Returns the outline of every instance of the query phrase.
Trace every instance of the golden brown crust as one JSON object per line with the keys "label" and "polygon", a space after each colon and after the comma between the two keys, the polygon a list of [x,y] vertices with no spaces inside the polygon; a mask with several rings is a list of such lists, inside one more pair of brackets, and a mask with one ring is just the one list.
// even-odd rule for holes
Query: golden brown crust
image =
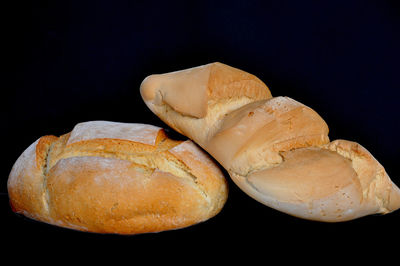
{"label": "golden brown crust", "polygon": [[[10,200],[13,210],[32,218],[52,224],[83,231],[106,233],[131,234],[160,231],[185,227],[206,220],[215,215],[221,210],[227,198],[227,183],[220,169],[197,147],[189,141],[176,141],[168,138],[162,129],[150,125],[117,123],[101,121],[94,121],[78,124],[73,131],[60,137],[44,136],[30,146],[16,162],[9,176],[8,185]],[[138,129],[137,136],[131,133]],[[153,136],[153,140],[147,136]]]}
{"label": "golden brown crust", "polygon": [[40,220],[47,220],[47,211],[46,207],[43,203],[43,197],[45,189],[43,183],[45,178],[44,173],[46,166],[47,155],[51,145],[53,143],[58,139],[54,136],[44,136],[33,143],[23,152],[14,165],[11,171],[7,184],[10,201],[13,210],[20,212],[29,217]]}
{"label": "golden brown crust", "polygon": [[208,215],[208,204],[195,186],[188,180],[160,170],[154,170],[153,172],[139,171],[137,165],[124,160],[91,156],[78,158],[74,157],[64,159],[58,162],[49,174],[48,186],[51,203],[51,217],[60,225],[67,227],[72,227],[76,229],[102,233],[110,233],[131,234],[162,231],[187,226],[204,220]]}
{"label": "golden brown crust", "polygon": [[272,96],[270,91],[265,83],[261,81],[258,77],[239,69],[217,62],[207,65],[211,68],[209,76],[207,88],[208,101],[219,101],[223,99],[228,99],[244,97],[250,98],[254,101],[262,100],[271,98]]}
{"label": "golden brown crust", "polygon": [[44,136],[40,138],[38,143],[36,147],[36,165],[38,169],[42,169],[46,164],[47,157],[50,147],[54,142],[58,140],[58,137],[51,135],[47,135],[49,136]]}
{"label": "golden brown crust", "polygon": [[[191,174],[196,177],[194,181],[199,187],[203,191],[207,191],[206,198],[211,201],[212,198],[219,199],[212,206],[212,212],[218,213],[219,208],[220,210],[227,199],[227,195],[226,191],[227,187],[218,185],[221,181],[217,179],[213,178],[213,176],[221,176],[221,170],[217,165],[209,156],[209,155],[199,148],[196,144],[191,141],[185,141],[180,145],[176,146],[169,150],[178,160],[187,166]],[[206,175],[201,173],[210,173]]]}

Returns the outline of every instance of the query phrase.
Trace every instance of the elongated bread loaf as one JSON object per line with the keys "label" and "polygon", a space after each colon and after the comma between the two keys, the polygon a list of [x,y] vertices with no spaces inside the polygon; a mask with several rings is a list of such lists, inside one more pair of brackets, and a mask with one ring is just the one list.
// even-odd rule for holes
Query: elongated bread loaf
{"label": "elongated bread loaf", "polygon": [[103,121],[92,121],[77,124],[71,132],[60,137],[52,136],[41,137],[25,150],[13,166],[8,181],[8,189],[11,205],[14,211],[36,220],[63,227],[84,231],[103,233],[130,234],[153,232],[180,228],[192,225],[211,218],[221,210],[227,198],[228,189],[226,180],[221,171],[206,153],[189,140],[179,141],[169,139],[162,129],[151,125],[122,123]]}
{"label": "elongated bread loaf", "polygon": [[256,77],[245,72],[220,63],[213,63],[207,65],[170,73],[149,76],[142,82],[140,92],[147,106],[168,125],[196,142],[213,156],[229,173],[234,182],[247,194],[266,205],[292,215],[307,219],[331,222],[344,221],[375,213],[387,213],[400,208],[400,190],[390,179],[384,169],[365,148],[354,142],[343,140],[330,141],[328,137],[328,127],[324,120],[312,109],[288,97],[272,97],[268,87]]}

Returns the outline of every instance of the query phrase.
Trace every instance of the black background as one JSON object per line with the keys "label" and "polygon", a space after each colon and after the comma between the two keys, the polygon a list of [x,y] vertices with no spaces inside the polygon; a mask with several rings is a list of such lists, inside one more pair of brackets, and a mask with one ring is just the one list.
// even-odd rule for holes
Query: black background
{"label": "black background", "polygon": [[[9,209],[6,182],[12,165],[25,148],[41,136],[49,134],[60,135],[68,132],[79,122],[97,120],[144,123],[168,127],[147,109],[140,97],[138,89],[142,80],[149,74],[169,72],[218,61],[244,70],[257,76],[267,84],[274,96],[289,96],[316,110],[330,126],[330,139],[346,139],[358,142],[368,149],[385,168],[392,180],[400,186],[398,162],[400,146],[397,140],[399,129],[398,103],[400,48],[400,5],[395,1],[204,1],[199,2],[109,1],[35,1],[3,7],[3,56],[6,69],[1,83],[2,91],[1,118],[2,159],[0,177],[2,240],[14,249],[24,253],[35,248],[63,252],[67,249],[74,250],[70,254],[84,253],[99,257],[109,253],[119,257],[125,254],[138,256],[145,250],[151,250],[150,262],[160,254],[159,248],[176,251],[162,258],[176,260],[183,248],[196,254],[196,262],[207,262],[211,253],[219,254],[218,258],[240,257],[263,258],[276,256],[276,251],[284,250],[288,253],[280,259],[291,257],[315,260],[315,253],[322,254],[331,260],[342,256],[353,255],[366,258],[396,256],[386,250],[392,240],[399,236],[400,214],[396,212],[383,216],[375,215],[344,223],[321,223],[298,219],[271,209],[249,198],[230,181],[230,197],[220,214],[205,222],[188,228],[160,233],[131,236],[105,235],[80,232],[39,223],[16,215]],[[361,246],[365,247],[361,253],[355,254],[353,250]],[[92,254],[87,250],[96,246]],[[172,132],[173,137],[182,137]]]}

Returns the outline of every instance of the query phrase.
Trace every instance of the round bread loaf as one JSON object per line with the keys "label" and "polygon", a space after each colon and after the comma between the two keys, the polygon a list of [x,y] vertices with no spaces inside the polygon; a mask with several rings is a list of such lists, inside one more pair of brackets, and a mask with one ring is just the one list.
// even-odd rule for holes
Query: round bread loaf
{"label": "round bread loaf", "polygon": [[227,199],[228,189],[226,180],[222,172],[209,156],[191,141],[179,141],[168,138],[163,129],[151,125],[122,123],[103,121],[92,121],[77,124],[71,132],[60,137],[52,136],[43,136],[27,148],[18,159],[12,168],[8,181],[8,190],[11,206],[14,211],[36,220],[63,227],[84,231],[103,233],[131,234],[155,232],[186,227],[206,220],[219,213]]}

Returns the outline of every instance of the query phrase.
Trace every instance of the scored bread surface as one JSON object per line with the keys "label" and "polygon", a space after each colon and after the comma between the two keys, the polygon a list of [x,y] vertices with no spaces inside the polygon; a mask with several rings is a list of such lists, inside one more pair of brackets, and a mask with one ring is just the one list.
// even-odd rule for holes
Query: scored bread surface
{"label": "scored bread surface", "polygon": [[191,141],[177,141],[168,138],[162,129],[151,125],[120,123],[104,121],[93,121],[78,124],[71,132],[60,137],[44,136],[31,145],[20,157],[13,167],[8,182],[10,202],[14,210],[34,219],[61,226],[90,232],[130,234],[161,231],[185,227],[205,220],[217,214],[223,206],[227,197],[227,184],[221,171],[210,158]]}
{"label": "scored bread surface", "polygon": [[[374,213],[388,213],[400,208],[400,190],[391,180],[382,166],[364,147],[357,143],[345,140],[337,140],[330,142],[328,135],[329,131],[327,124],[314,110],[288,97],[272,97],[267,86],[248,86],[249,77],[258,83],[258,78],[249,76],[243,78],[243,71],[236,69],[235,85],[222,83],[224,71],[216,70],[225,67],[233,76],[233,68],[219,62],[189,69],[191,79],[175,78],[177,74],[182,75],[186,70],[148,77],[143,81],[140,91],[145,104],[169,126],[196,142],[214,157],[228,172],[234,181],[245,193],[264,204],[276,209],[301,218],[330,222],[346,221]],[[202,117],[193,117],[179,111],[174,104],[183,100],[179,93],[181,90],[190,91],[208,87],[213,83],[215,88],[221,87],[223,91],[231,90],[230,94],[223,94],[225,97],[215,98],[209,97],[202,107],[206,111]],[[173,91],[176,98],[173,102],[164,100],[165,91],[164,80],[168,80],[168,91]],[[196,79],[196,72],[207,67],[213,73],[204,78]],[[247,86],[247,90],[254,90],[259,97],[252,98],[243,88]],[[191,105],[191,99],[186,99]]]}

